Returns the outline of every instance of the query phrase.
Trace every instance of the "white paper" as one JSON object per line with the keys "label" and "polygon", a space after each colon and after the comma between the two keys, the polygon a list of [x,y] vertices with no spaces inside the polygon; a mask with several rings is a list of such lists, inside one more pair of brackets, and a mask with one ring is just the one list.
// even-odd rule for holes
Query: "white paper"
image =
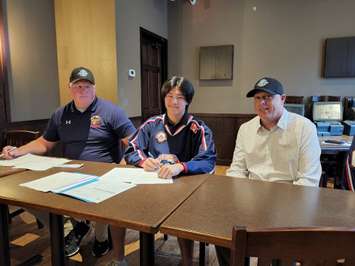
{"label": "white paper", "polygon": [[12,166],[15,168],[22,168],[31,170],[40,171],[47,170],[53,167],[59,166],[70,161],[70,160],[63,158],[57,158],[42,156],[30,154],[26,154],[26,155],[10,160],[6,160],[0,161],[0,166]]}
{"label": "white paper", "polygon": [[63,191],[60,193],[74,197],[87,202],[91,202],[98,203],[136,186],[134,184],[124,183],[114,178],[108,178],[104,180],[100,179],[96,182],[95,182],[71,189]]}
{"label": "white paper", "polygon": [[98,177],[90,175],[78,173],[62,172],[58,172],[58,173],[41,178],[28,182],[19,185],[22,186],[37,190],[44,192],[48,192],[50,191],[58,193],[67,189],[76,187],[77,186],[81,186],[90,182],[98,181]]}
{"label": "white paper", "polygon": [[141,184],[172,184],[174,180],[170,179],[163,179],[159,178],[157,172],[148,172],[141,168],[115,168],[104,174],[101,178],[103,179],[110,178],[117,179],[122,182],[136,184],[136,185]]}
{"label": "white paper", "polygon": [[62,164],[64,165],[60,165],[59,167],[64,168],[80,168],[84,165],[82,164]]}

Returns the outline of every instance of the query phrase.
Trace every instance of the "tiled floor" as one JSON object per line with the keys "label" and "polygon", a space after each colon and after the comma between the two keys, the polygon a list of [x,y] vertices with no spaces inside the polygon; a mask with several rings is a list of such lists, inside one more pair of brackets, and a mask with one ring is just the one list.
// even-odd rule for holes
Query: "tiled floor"
{"label": "tiled floor", "polygon": [[[10,231],[11,261],[12,265],[42,265],[47,266],[51,265],[50,256],[49,232],[45,229],[38,229],[34,217],[27,213],[24,213],[14,219],[11,225]],[[165,265],[170,266],[177,266],[181,264],[179,250],[176,238],[170,236],[167,241],[164,241],[163,236],[159,234],[155,243],[156,251],[156,265],[161,266]],[[91,247],[93,239],[93,229],[90,236],[85,239],[82,244],[80,253],[67,260],[66,265],[74,266],[81,265],[106,265],[112,257],[111,253],[99,259],[94,258],[91,254]],[[132,230],[128,230],[126,238],[126,252],[129,265],[139,265],[139,237],[138,232]],[[208,253],[208,265],[218,266],[213,245],[209,245],[206,249]],[[37,254],[42,255],[41,261],[34,263],[25,261]],[[199,245],[195,243],[195,252],[194,264],[198,266],[198,253]]]}

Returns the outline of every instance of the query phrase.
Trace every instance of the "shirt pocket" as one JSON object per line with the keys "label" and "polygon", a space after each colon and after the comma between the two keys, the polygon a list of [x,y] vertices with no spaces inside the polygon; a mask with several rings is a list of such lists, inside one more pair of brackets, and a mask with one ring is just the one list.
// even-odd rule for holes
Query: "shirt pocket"
{"label": "shirt pocket", "polygon": [[278,150],[276,155],[274,155],[280,159],[277,160],[277,167],[283,172],[287,172],[294,178],[298,177],[297,176],[298,165],[299,157],[299,153],[298,149],[297,140],[294,134],[287,134],[287,132],[286,132],[279,137],[278,142]]}

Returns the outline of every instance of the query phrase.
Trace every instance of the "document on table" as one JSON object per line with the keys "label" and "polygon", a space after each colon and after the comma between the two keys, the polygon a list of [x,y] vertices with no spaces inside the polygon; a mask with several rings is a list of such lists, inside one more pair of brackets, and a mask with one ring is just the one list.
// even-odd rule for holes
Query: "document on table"
{"label": "document on table", "polygon": [[134,184],[124,183],[120,181],[116,178],[111,178],[101,179],[100,177],[98,181],[81,186],[78,186],[74,188],[62,191],[59,193],[74,197],[87,202],[91,202],[98,203],[103,201],[125,191],[136,186]]}
{"label": "document on table", "polygon": [[60,193],[63,191],[87,184],[98,180],[98,176],[89,175],[80,173],[64,172],[58,172],[58,173],[41,178],[28,182],[19,185],[43,192],[47,192],[51,191],[56,193]]}
{"label": "document on table", "polygon": [[172,184],[174,180],[170,179],[163,179],[159,178],[157,172],[148,172],[141,168],[115,168],[104,174],[101,178],[104,179],[117,179],[121,181],[122,182],[134,184],[138,185],[139,184]]}
{"label": "document on table", "polygon": [[51,175],[32,181],[21,184],[19,185],[43,192],[52,192],[67,195],[83,201],[98,203],[136,186],[133,184],[125,183],[116,178],[108,178],[102,179],[99,177],[80,173],[64,172],[58,172],[58,173]]}
{"label": "document on table", "polygon": [[56,158],[44,156],[35,155],[31,154],[27,154],[20,157],[10,160],[1,160],[0,162],[0,166],[12,166],[15,168],[23,168],[31,170],[40,171],[47,170],[53,167],[59,166],[70,161],[70,160],[63,158]]}

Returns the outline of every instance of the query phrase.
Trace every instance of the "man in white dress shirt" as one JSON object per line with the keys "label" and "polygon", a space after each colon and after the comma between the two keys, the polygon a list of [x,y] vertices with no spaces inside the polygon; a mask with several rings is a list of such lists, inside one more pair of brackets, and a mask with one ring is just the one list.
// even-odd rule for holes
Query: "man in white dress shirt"
{"label": "man in white dress shirt", "polygon": [[[321,174],[320,156],[321,152],[315,126],[311,121],[304,117],[294,113],[288,112],[284,107],[286,96],[282,85],[278,80],[271,78],[265,77],[257,81],[257,82],[252,90],[248,92],[247,97],[254,97],[254,106],[257,116],[241,126],[238,132],[232,164],[227,171],[228,176],[253,179],[272,182],[281,182],[309,186],[318,186]],[[228,250],[218,247],[216,247],[220,265],[228,265],[229,255]]]}
{"label": "man in white dress shirt", "polygon": [[318,186],[321,173],[320,154],[321,152],[315,126],[311,121],[304,117],[287,111],[284,107],[286,96],[280,82],[274,79],[265,77],[259,80],[256,84],[253,90],[248,92],[247,97],[254,97],[254,106],[257,116],[240,127],[236,141],[235,149],[231,166],[227,171],[227,175],[237,177],[241,177],[266,181],[288,182],[299,185]]}

